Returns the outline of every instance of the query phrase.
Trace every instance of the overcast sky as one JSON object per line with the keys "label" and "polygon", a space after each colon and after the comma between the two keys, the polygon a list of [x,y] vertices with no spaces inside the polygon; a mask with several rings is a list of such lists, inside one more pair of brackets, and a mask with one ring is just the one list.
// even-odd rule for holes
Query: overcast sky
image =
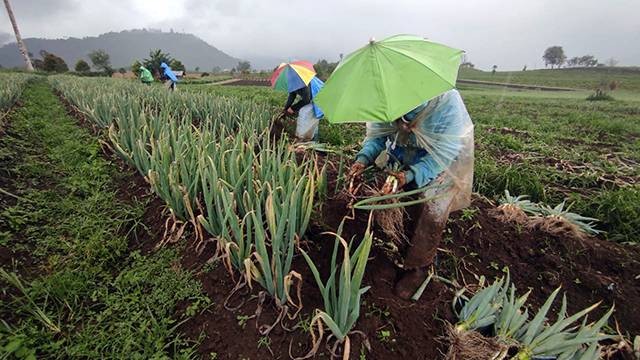
{"label": "overcast sky", "polygon": [[[545,48],[552,45],[562,45],[569,57],[592,53],[603,62],[613,57],[623,65],[640,65],[640,0],[403,0],[384,1],[380,0],[169,0],[11,0],[23,37],[41,37],[50,38],[94,36],[105,32],[136,28],[155,28],[193,33],[220,49],[236,57],[306,58],[313,61],[323,57],[334,61],[340,53],[348,53],[365,44],[370,37],[382,38],[399,33],[416,34],[467,51],[468,59],[479,67],[487,69],[496,64],[501,69],[521,69],[525,64],[530,68],[543,66],[541,56]],[[7,39],[2,33],[13,33],[5,12],[0,10],[0,42]]]}

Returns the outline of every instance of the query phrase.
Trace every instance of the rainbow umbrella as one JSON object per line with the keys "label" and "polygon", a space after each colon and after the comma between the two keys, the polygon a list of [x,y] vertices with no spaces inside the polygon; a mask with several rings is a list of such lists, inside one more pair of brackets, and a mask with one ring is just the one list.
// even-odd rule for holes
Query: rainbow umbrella
{"label": "rainbow umbrella", "polygon": [[271,85],[276,90],[291,92],[300,89],[309,85],[309,84],[316,74],[312,64],[307,61],[296,61],[289,63],[281,63],[274,72],[271,78]]}

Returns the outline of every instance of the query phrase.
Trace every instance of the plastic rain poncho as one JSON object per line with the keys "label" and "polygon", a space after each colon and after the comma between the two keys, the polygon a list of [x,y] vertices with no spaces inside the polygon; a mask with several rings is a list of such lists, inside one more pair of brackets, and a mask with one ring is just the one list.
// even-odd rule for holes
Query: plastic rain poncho
{"label": "plastic rain poncho", "polygon": [[313,109],[315,117],[319,119],[321,119],[324,115],[324,114],[318,105],[313,102],[316,96],[324,86],[324,82],[315,76],[311,81],[309,85],[309,86],[311,90],[311,97],[313,105]]}
{"label": "plastic rain poncho", "polygon": [[148,69],[143,66],[140,66],[140,80],[144,83],[150,83],[154,81],[153,77],[151,73]]}
{"label": "plastic rain poncho", "polygon": [[176,82],[178,82],[178,79],[171,69],[166,63],[162,62],[161,65],[160,65],[163,71],[163,74],[168,78],[175,83]]}
{"label": "plastic rain poncho", "polygon": [[[418,188],[425,187],[425,196],[436,196],[449,200],[441,202],[443,209],[433,209],[439,216],[448,217],[448,213],[465,207],[469,205],[473,176],[474,146],[474,127],[460,95],[457,90],[451,90],[425,103],[403,117],[410,122],[410,132],[404,131],[397,121],[386,123],[373,122],[367,123],[367,135],[362,149],[357,156],[358,161],[370,164],[374,162],[381,167],[396,163],[402,166],[403,170],[407,170],[407,183]],[[436,202],[436,207],[441,206]]]}

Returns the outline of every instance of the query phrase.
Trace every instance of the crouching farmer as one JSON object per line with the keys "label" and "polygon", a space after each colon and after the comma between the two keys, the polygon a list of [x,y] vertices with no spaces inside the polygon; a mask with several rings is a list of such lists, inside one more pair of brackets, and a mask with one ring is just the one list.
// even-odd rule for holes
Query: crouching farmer
{"label": "crouching farmer", "polygon": [[406,298],[411,297],[425,278],[427,268],[432,265],[450,212],[469,206],[473,174],[474,148],[474,131],[472,122],[460,95],[457,90],[450,90],[439,96],[423,103],[405,115],[391,123],[367,123],[367,132],[365,141],[350,170],[350,175],[356,182],[366,167],[374,164],[381,168],[386,169],[393,181],[387,181],[381,190],[384,195],[399,191],[423,188],[422,196],[431,199],[419,205],[418,217],[410,220],[414,222],[414,229],[403,252],[403,267],[405,271],[395,288],[397,295]]}

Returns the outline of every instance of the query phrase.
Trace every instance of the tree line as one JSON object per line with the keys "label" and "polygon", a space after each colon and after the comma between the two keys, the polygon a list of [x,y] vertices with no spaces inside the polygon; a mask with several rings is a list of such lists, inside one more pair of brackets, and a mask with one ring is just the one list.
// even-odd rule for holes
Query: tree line
{"label": "tree line", "polygon": [[551,66],[552,70],[554,67],[559,68],[564,65],[567,67],[590,67],[615,66],[619,63],[614,59],[609,59],[606,64],[601,63],[592,55],[576,56],[568,59],[562,46],[551,46],[546,49],[542,57],[546,67]]}
{"label": "tree line", "polygon": [[[103,75],[110,76],[117,71],[112,67],[109,54],[104,49],[97,49],[88,53],[87,56],[91,65],[84,59],[79,59],[74,66],[74,71],[81,75]],[[130,69],[137,74],[141,65],[145,66],[155,75],[159,75],[160,71],[160,64],[165,61],[173,70],[180,71],[185,71],[185,66],[180,60],[173,58],[169,53],[165,53],[159,49],[150,51],[148,58],[134,61]],[[35,69],[46,72],[50,72],[61,73],[71,71],[63,58],[44,50],[39,51],[40,58],[36,58],[32,53],[28,53]],[[122,67],[116,70],[122,73],[126,73],[127,69]]]}

